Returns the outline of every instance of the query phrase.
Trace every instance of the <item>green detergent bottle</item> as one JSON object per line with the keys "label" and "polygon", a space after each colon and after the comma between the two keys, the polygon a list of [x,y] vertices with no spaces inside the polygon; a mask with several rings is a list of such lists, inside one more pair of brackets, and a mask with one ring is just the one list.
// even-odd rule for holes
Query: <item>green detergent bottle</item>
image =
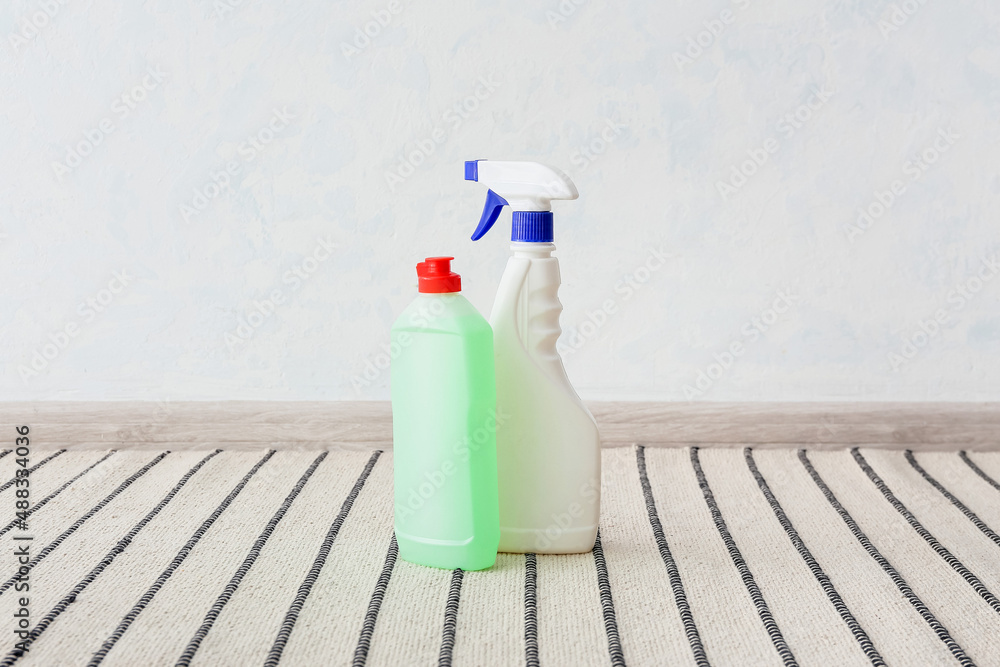
{"label": "green detergent bottle", "polygon": [[479,570],[491,567],[495,561],[500,537],[496,445],[497,418],[492,327],[460,292],[462,279],[449,268],[452,257],[432,257],[417,265],[419,296],[396,320],[391,332],[391,388],[392,398],[395,531],[401,558],[412,563],[448,569]]}

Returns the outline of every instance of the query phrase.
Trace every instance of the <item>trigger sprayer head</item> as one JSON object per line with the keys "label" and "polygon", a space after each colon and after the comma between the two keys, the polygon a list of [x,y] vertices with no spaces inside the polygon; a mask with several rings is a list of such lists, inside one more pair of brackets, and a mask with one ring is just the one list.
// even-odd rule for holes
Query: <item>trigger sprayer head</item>
{"label": "trigger sprayer head", "polygon": [[553,238],[553,216],[551,210],[551,201],[555,199],[576,199],[578,195],[575,185],[563,171],[539,163],[477,160],[465,162],[465,179],[484,183],[489,187],[486,203],[478,226],[471,239],[478,240],[492,227],[504,206],[510,206],[513,211],[511,240],[523,242],[551,242]]}

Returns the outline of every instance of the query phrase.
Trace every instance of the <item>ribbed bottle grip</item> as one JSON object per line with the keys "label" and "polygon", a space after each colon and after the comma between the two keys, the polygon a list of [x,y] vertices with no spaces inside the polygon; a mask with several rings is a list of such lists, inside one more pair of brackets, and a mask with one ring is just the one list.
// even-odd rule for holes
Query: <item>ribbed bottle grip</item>
{"label": "ribbed bottle grip", "polygon": [[538,359],[548,361],[560,361],[556,345],[561,332],[559,320],[563,308],[558,296],[558,283],[534,289],[528,294],[529,304],[528,312],[537,313],[528,320],[529,338],[531,345],[530,353]]}

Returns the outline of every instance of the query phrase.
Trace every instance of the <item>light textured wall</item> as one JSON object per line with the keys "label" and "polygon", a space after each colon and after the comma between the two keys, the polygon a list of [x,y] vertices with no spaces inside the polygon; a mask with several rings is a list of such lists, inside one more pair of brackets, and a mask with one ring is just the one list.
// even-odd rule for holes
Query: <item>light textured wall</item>
{"label": "light textured wall", "polygon": [[1,399],[385,399],[389,375],[383,371],[389,326],[415,293],[414,264],[428,254],[454,254],[470,300],[487,314],[508,253],[509,214],[479,243],[469,241],[486,193],[462,178],[464,159],[535,159],[563,168],[577,183],[582,198],[556,204],[556,236],[563,273],[563,348],[569,374],[586,399],[737,400],[1000,400],[1000,177],[997,170],[1000,129],[1000,6],[987,0],[662,2],[374,0],[370,1],[152,0],[145,3],[14,0],[0,8],[0,290]]}

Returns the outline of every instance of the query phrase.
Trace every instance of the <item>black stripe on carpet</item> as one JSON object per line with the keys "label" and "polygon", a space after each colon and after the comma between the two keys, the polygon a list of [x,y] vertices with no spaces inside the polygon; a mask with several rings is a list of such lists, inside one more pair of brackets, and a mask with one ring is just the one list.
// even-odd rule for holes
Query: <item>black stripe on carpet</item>
{"label": "black stripe on carpet", "polygon": [[957,508],[985,535],[1000,547],[1000,537],[984,522],[971,510],[952,494],[939,482],[924,469],[916,460],[911,450],[906,450],[905,457],[912,467],[930,484],[936,489]]}
{"label": "black stripe on carpet", "polygon": [[[89,466],[66,482],[48,496],[34,504],[26,511],[26,515],[29,516],[46,505],[50,501],[57,496],[64,490],[110,457],[115,454],[116,450],[110,450],[107,454],[97,461]],[[22,521],[19,519],[15,519],[0,530],[0,537]]]}
{"label": "black stripe on carpet", "polygon": [[[34,472],[52,460],[66,452],[68,450],[62,449],[45,458],[34,466],[28,469],[29,474]],[[0,492],[3,492],[15,484],[19,476],[16,475],[0,486]]]}
{"label": "black stripe on carpet", "polygon": [[700,462],[699,447],[690,447],[690,459],[700,487],[709,510],[718,531],[735,566],[736,567],[775,649],[786,667],[797,667],[797,662],[769,608],[751,570],[745,561],[740,550],[730,532],[712,491]]}
{"label": "black stripe on carpet", "polygon": [[626,664],[620,639],[610,583],[599,531],[598,531],[593,549],[599,591],[606,634],[608,639],[609,656],[613,667],[625,667]]}
{"label": "black stripe on carpet", "polygon": [[526,667],[540,667],[537,628],[537,559],[535,553],[527,553],[525,557],[524,631],[525,645],[525,661]]}
{"label": "black stripe on carpet", "polygon": [[996,612],[1000,613],[1000,601],[981,581],[976,575],[972,572],[931,534],[893,493],[882,479],[872,468],[856,446],[850,451],[857,463],[890,504],[902,515],[911,526],[952,569],[965,579],[973,588]]}
{"label": "black stripe on carpet", "polygon": [[460,602],[461,590],[464,574],[463,569],[455,569],[452,573],[446,605],[441,644],[439,652],[438,667],[451,667],[457,627],[457,619]]}
{"label": "black stripe on carpet", "polygon": [[968,456],[967,452],[963,450],[959,452],[960,458],[981,478],[1000,492],[1000,482],[998,482],[984,471]]}
{"label": "black stripe on carpet", "polygon": [[28,564],[22,567],[20,572],[9,579],[0,586],[0,596],[14,584],[18,578],[28,572],[57,548],[69,537],[90,519],[106,506],[133,483],[166,457],[170,452],[163,452],[130,476],[109,494],[76,521],[52,542],[41,550]]}
{"label": "black stripe on carpet", "polygon": [[795,548],[803,559],[873,666],[884,667],[886,663],[876,648],[865,630],[853,615],[828,576],[818,563],[785,513],[756,464],[753,457],[752,448],[744,448],[744,456],[748,466],[757,483],[779,522]]}
{"label": "black stripe on carpet", "polygon": [[710,665],[686,596],[680,574],[665,538],[647,473],[644,447],[640,445],[636,449],[637,465],[647,511],[654,536],[659,552],[667,570],[675,600],[695,662],[700,667],[706,667]]}
{"label": "black stripe on carpet", "polygon": [[364,667],[366,662],[381,605],[391,578],[398,555],[398,546],[395,534],[393,533],[383,566],[368,606],[352,662],[352,667]]}
{"label": "black stripe on carpet", "polygon": [[317,468],[328,455],[329,451],[324,451],[315,459],[303,474],[255,541],[246,557],[222,592],[207,613],[202,623],[175,664],[178,667],[187,667],[223,609],[238,589],[243,579],[252,567],[272,534]]}
{"label": "black stripe on carpet", "polygon": [[[203,536],[240,493],[265,463],[275,454],[275,450],[269,450],[261,460],[257,462],[223,500],[217,508],[202,523],[176,555],[168,566],[140,598],[90,660],[88,666],[99,665],[133,622],[148,605],[170,577],[183,562]],[[197,465],[201,466],[212,456],[209,456]],[[213,456],[222,450],[217,450],[211,455]]]}
{"label": "black stripe on carpet", "polygon": [[381,450],[376,450],[369,459],[351,491],[343,503],[339,512],[323,541],[311,567],[290,606],[264,663],[265,667],[277,667],[302,608],[322,570],[335,540],[355,501],[382,452]]}
{"label": "black stripe on carpet", "polygon": [[[159,503],[136,524],[69,593],[60,600],[39,622],[31,632],[28,639],[20,642],[28,648],[67,608],[77,600],[77,596],[81,593],[127,548],[138,533],[165,507],[196,472],[210,459],[222,451],[216,450],[205,457],[183,476],[173,488],[161,499]],[[19,649],[14,649],[0,662],[0,666],[8,667],[25,654]],[[164,451],[163,456],[169,453]]]}
{"label": "black stripe on carpet", "polygon": [[866,551],[882,568],[890,578],[904,597],[916,610],[958,661],[965,667],[974,667],[975,663],[967,656],[962,648],[952,637],[947,629],[933,614],[915,593],[906,581],[882,553],[875,547],[850,514],[843,506],[813,466],[808,457],[805,449],[800,449],[798,453],[799,459],[817,486],[848,527],[851,532]]}

